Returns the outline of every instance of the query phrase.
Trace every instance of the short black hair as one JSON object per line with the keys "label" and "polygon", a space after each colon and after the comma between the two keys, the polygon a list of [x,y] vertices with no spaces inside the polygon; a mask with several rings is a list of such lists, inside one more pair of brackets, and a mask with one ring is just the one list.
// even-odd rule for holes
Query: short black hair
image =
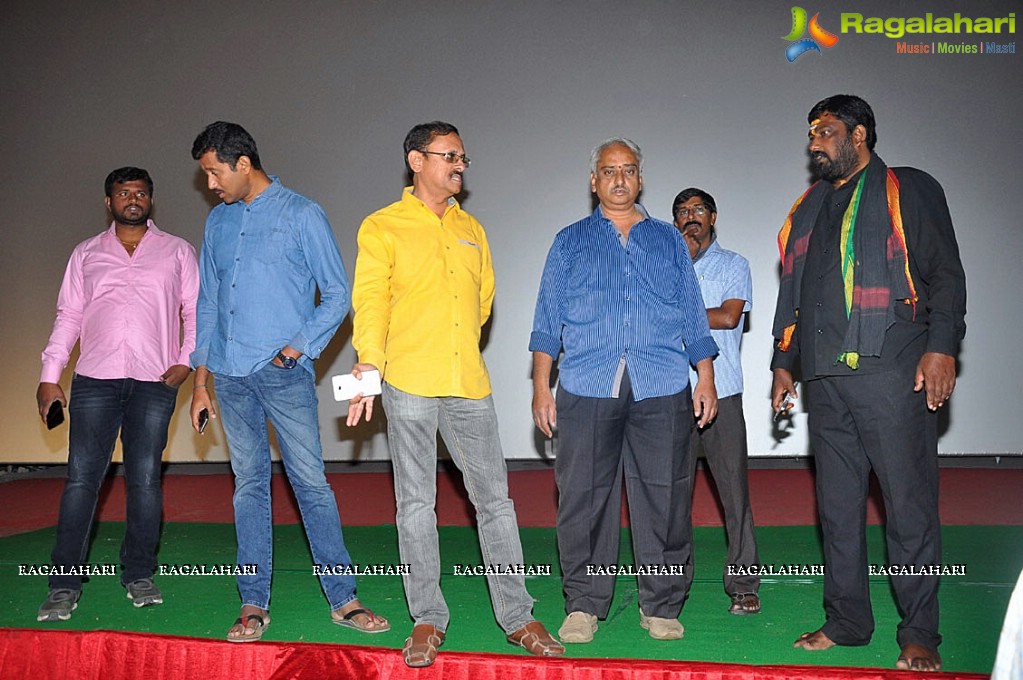
{"label": "short black hair", "polygon": [[418,124],[411,129],[406,136],[403,144],[404,156],[407,168],[412,173],[411,167],[408,166],[408,155],[411,150],[423,151],[435,137],[451,134],[459,134],[458,129],[453,125],[440,121],[431,122]]}
{"label": "short black hair", "polygon": [[874,114],[869,104],[861,98],[855,95],[839,94],[824,99],[817,103],[810,111],[807,118],[809,124],[818,119],[825,113],[829,113],[843,122],[847,127],[850,134],[857,125],[863,125],[866,131],[866,143],[868,150],[873,151],[877,139]]}
{"label": "short black hair", "polygon": [[695,187],[690,187],[680,192],[675,198],[672,204],[671,215],[674,220],[676,210],[681,205],[694,197],[699,197],[712,213],[717,213],[715,199],[707,192]]}
{"label": "short black hair", "polygon": [[112,197],[113,188],[115,184],[122,184],[128,182],[141,180],[147,184],[149,194],[152,198],[154,186],[153,182],[148,172],[144,169],[131,166],[126,166],[114,170],[108,174],[105,180],[105,196]]}
{"label": "short black hair", "polygon": [[196,138],[192,147],[192,156],[196,161],[209,151],[214,151],[219,162],[229,164],[233,171],[238,160],[242,156],[248,157],[254,169],[261,170],[261,163],[255,141],[249,133],[241,126],[235,123],[218,121],[208,125]]}

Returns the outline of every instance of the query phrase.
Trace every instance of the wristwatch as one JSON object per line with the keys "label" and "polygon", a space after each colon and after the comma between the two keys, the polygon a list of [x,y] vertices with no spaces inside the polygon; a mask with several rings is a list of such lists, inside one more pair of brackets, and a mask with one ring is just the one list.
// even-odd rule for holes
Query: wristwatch
{"label": "wristwatch", "polygon": [[291,369],[295,368],[298,364],[298,360],[292,357],[284,355],[283,353],[279,351],[275,358],[280,361],[284,369]]}

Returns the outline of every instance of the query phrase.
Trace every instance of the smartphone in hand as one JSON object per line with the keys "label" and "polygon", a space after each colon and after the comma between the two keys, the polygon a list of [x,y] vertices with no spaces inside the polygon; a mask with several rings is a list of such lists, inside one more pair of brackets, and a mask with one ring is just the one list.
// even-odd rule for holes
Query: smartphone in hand
{"label": "smartphone in hand", "polygon": [[198,415],[198,433],[203,434],[208,425],[209,419],[209,412],[207,408],[203,408]]}
{"label": "smartphone in hand", "polygon": [[381,394],[381,377],[378,370],[368,370],[361,373],[361,379],[356,379],[354,375],[349,373],[333,376],[332,381],[334,392],[335,401],[347,401],[360,394],[364,396],[373,396]]}
{"label": "smartphone in hand", "polygon": [[65,419],[63,406],[59,400],[55,400],[51,404],[47,413],[46,420],[47,429],[51,430],[63,423]]}

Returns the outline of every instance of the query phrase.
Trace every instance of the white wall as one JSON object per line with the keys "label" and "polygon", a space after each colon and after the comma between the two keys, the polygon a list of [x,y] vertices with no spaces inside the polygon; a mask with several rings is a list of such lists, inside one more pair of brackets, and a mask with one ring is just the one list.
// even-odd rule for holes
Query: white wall
{"label": "white wall", "polygon": [[[220,118],[240,122],[255,136],[266,169],[324,205],[352,273],[357,229],[363,216],[398,198],[403,181],[402,138],[414,123],[440,118],[458,125],[473,162],[463,203],[489,230],[499,287],[487,349],[507,458],[534,458],[542,450],[531,423],[528,339],[540,270],[554,233],[591,210],[587,171],[589,149],[607,136],[626,135],[639,143],[646,154],[644,205],[663,218],[680,188],[699,185],[718,199],[720,241],[752,261],[755,301],[744,348],[750,451],[761,456],[806,454],[805,416],[780,442],[773,436],[768,399],[770,332],[777,282],[776,232],[793,200],[806,187],[806,111],[825,95],[857,93],[872,103],[878,120],[878,153],[890,164],[924,168],[943,184],[956,226],[969,286],[968,334],[962,350],[960,381],[940,444],[942,452],[1007,453],[1023,451],[1021,319],[1023,187],[1021,183],[1021,55],[901,55],[887,36],[842,34],[836,47],[786,62],[792,2],[571,1],[398,3],[313,0],[299,3],[257,1],[68,3],[60,0],[8,0],[0,33],[2,168],[0,300],[6,379],[0,389],[0,461],[62,462],[66,456],[66,428],[48,434],[36,417],[33,396],[62,272],[73,244],[106,227],[101,181],[112,168],[130,164],[148,168],[156,181],[156,223],[198,244],[211,199],[188,151],[204,124]],[[388,454],[379,426],[346,431],[328,377],[351,367],[350,325],[346,323],[319,363],[322,433],[328,459],[381,459]],[[838,34],[843,10],[884,17],[920,15],[1006,16],[1020,7],[1016,1],[819,2],[809,6],[824,27]],[[167,457],[173,460],[226,460],[223,434],[215,427],[201,440],[190,433],[182,398]],[[949,36],[950,41],[976,43],[979,36]]]}

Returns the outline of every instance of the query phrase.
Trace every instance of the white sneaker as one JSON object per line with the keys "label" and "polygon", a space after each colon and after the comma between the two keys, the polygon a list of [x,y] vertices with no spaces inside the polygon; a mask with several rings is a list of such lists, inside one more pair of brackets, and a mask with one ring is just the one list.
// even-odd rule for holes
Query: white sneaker
{"label": "white sneaker", "polygon": [[648,631],[651,638],[659,640],[674,640],[681,639],[684,634],[684,627],[677,619],[646,616],[641,610],[640,615],[640,626]]}
{"label": "white sneaker", "polygon": [[558,636],[563,643],[587,643],[593,640],[594,632],[598,629],[597,616],[580,611],[574,611],[567,615],[558,632]]}

